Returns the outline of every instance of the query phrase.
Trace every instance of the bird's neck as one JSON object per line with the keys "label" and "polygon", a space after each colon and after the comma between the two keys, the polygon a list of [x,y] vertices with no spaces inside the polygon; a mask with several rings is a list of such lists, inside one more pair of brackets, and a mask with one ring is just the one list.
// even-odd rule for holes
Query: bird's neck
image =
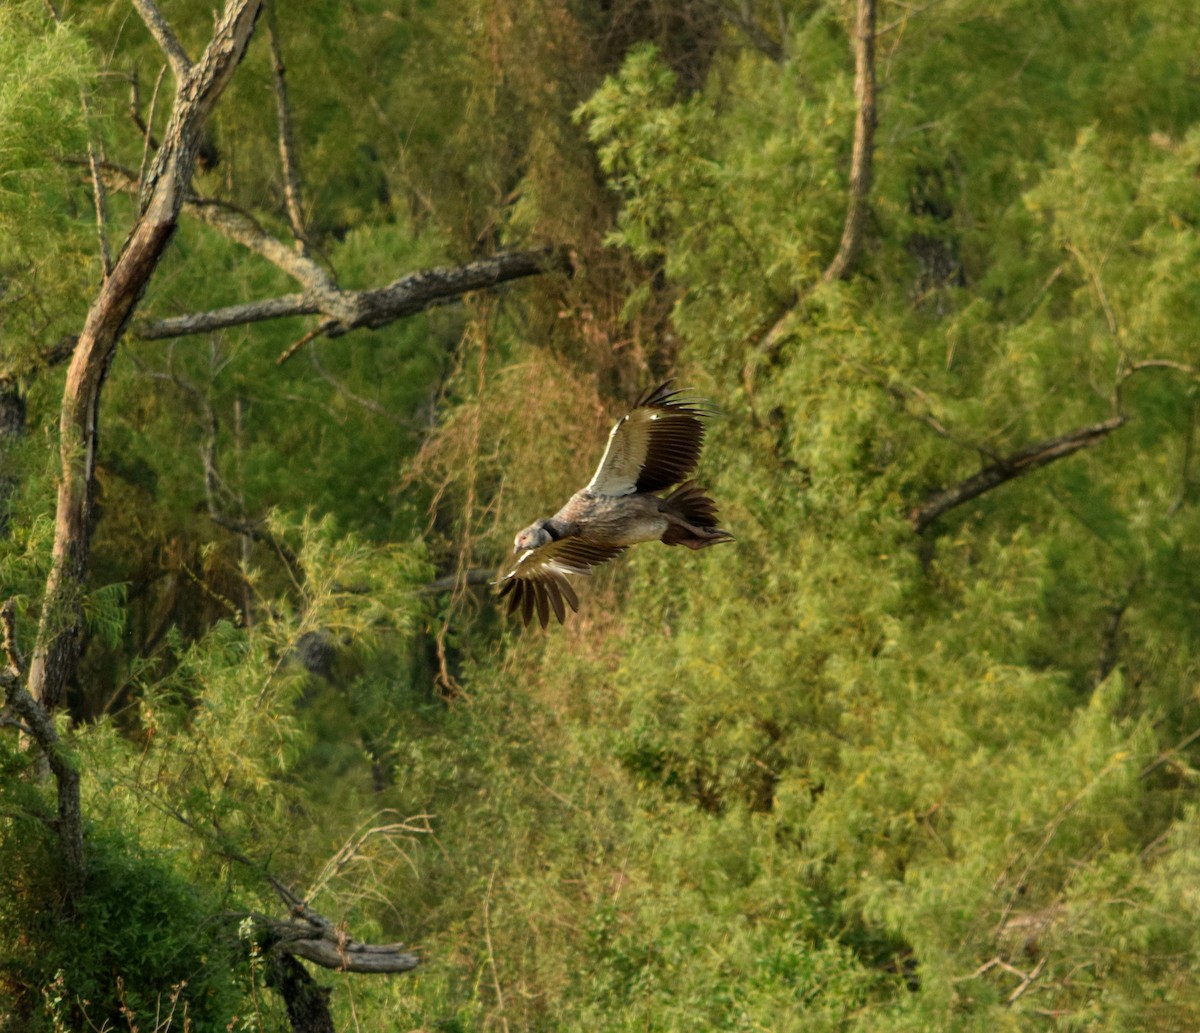
{"label": "bird's neck", "polygon": [[576,525],[557,516],[553,516],[546,519],[541,522],[542,527],[548,532],[553,540],[557,541],[564,537],[570,536],[576,532]]}

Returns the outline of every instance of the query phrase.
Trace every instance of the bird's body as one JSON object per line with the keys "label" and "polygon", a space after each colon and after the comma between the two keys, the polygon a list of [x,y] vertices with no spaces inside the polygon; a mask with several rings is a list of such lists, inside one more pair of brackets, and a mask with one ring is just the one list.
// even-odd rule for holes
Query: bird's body
{"label": "bird's body", "polygon": [[669,391],[669,382],[645,393],[614,427],[597,471],[587,486],[574,494],[558,512],[525,528],[515,537],[513,553],[498,579],[500,596],[510,596],[509,611],[520,608],[527,625],[536,611],[543,626],[547,625],[551,608],[561,623],[565,616],[564,601],[576,610],[578,601],[567,575],[588,574],[590,567],[611,559],[632,545],[653,541],[699,549],[733,539],[731,534],[716,527],[716,506],[693,481],[685,481],[666,497],[655,494],[687,477],[698,462],[708,410],[697,403],[679,399],[680,392]]}
{"label": "bird's body", "polygon": [[619,548],[623,548],[644,542],[660,540],[669,523],[660,508],[662,500],[651,494],[637,494],[625,496],[609,496],[592,493],[586,488],[572,496],[565,506],[548,521],[560,535],[571,534],[586,538],[597,543]]}

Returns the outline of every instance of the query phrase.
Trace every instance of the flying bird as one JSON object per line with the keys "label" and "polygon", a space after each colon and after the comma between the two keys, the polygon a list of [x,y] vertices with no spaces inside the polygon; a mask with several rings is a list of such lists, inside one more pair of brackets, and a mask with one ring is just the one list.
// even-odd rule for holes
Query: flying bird
{"label": "flying bird", "polygon": [[[591,480],[554,515],[531,524],[515,536],[513,552],[497,577],[498,595],[509,599],[508,613],[520,611],[527,626],[535,612],[544,628],[552,611],[562,624],[566,605],[578,611],[578,600],[569,576],[589,574],[592,567],[612,559],[634,544],[652,541],[698,549],[733,540],[733,534],[718,528],[716,504],[689,477],[699,461],[705,429],[703,420],[713,413],[703,401],[686,398],[668,381],[643,393],[628,413],[613,426],[604,454]],[[674,485],[679,485],[665,497],[657,494]]]}

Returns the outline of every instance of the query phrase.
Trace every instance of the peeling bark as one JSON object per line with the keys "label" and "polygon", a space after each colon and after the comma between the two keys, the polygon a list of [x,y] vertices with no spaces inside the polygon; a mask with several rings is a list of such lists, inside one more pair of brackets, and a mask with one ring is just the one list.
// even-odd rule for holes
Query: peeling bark
{"label": "peeling bark", "polygon": [[[461,266],[419,271],[400,278],[381,288],[347,291],[329,287],[146,323],[134,329],[139,337],[150,340],[178,337],[278,318],[320,314],[328,317],[319,332],[332,338],[358,328],[377,329],[405,316],[457,300],[470,291],[491,288],[505,282],[553,271],[569,272],[573,266],[569,249],[548,247],[530,251],[508,252]],[[288,251],[289,264],[308,260]]]}

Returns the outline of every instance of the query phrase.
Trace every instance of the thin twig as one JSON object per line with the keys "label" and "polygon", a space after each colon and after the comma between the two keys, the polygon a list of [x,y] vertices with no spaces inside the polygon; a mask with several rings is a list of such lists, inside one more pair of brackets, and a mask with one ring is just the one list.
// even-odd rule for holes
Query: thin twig
{"label": "thin twig", "polygon": [[[129,73],[130,91],[128,110],[131,118],[137,127],[140,134],[144,137],[151,132],[150,126],[142,116],[141,109],[140,79],[137,66],[135,64]],[[152,148],[157,149],[159,143],[151,135],[150,140]]]}
{"label": "thin twig", "polygon": [[137,178],[137,191],[139,197],[144,187],[146,174],[151,150],[158,146],[153,137],[152,130],[156,108],[161,86],[168,66],[164,64],[160,68],[152,95],[144,136],[142,157]]}
{"label": "thin twig", "polygon": [[1193,378],[1200,377],[1200,368],[1179,361],[1167,359],[1148,359],[1132,363],[1122,373],[1121,380],[1127,379],[1135,373],[1150,369],[1167,369],[1182,373]]}
{"label": "thin twig", "polygon": [[907,24],[915,15],[919,15],[938,5],[943,0],[932,0],[922,6],[907,8],[900,17],[879,28],[876,33],[877,37],[887,34]]}
{"label": "thin twig", "polygon": [[107,235],[107,218],[105,190],[99,167],[95,148],[89,139],[87,150],[92,177],[94,206],[96,214],[97,233],[104,280],[108,278],[112,271],[112,257]]}
{"label": "thin twig", "polygon": [[323,322],[312,330],[306,333],[286,348],[276,359],[276,365],[281,366],[294,356],[298,351],[311,341],[325,332],[326,326]]}
{"label": "thin twig", "polygon": [[1200,739],[1200,727],[1188,735],[1178,743],[1160,754],[1156,759],[1145,767],[1139,774],[1140,779],[1146,778],[1158,768],[1165,764],[1181,751],[1185,749],[1198,739]]}
{"label": "thin twig", "polygon": [[1006,1005],[1011,1005],[1017,1001],[1028,989],[1038,977],[1044,968],[1048,959],[1044,955],[1038,962],[1034,969],[1027,974],[1023,975],[1021,984],[1011,992],[1006,1001]]}
{"label": "thin twig", "polygon": [[1088,278],[1104,313],[1110,333],[1114,339],[1120,342],[1121,338],[1120,324],[1107,296],[1099,270],[1077,245],[1067,242],[1065,248],[1079,263],[1085,274]]}
{"label": "thin twig", "polygon": [[1015,882],[996,928],[1002,930],[1029,875],[1045,853],[1063,823],[1073,810],[1077,807],[1104,777],[1121,766],[1124,760],[1116,760],[1109,763],[1081,788],[1058,812],[1048,825],[1042,840]]}
{"label": "thin twig", "polygon": [[354,393],[350,388],[324,369],[320,362],[315,347],[308,350],[312,366],[317,374],[344,397],[355,404],[369,411],[394,422],[399,422],[399,418],[389,411],[379,403]]}
{"label": "thin twig", "polygon": [[305,254],[308,244],[302,209],[299,165],[292,131],[285,77],[285,70],[278,38],[276,14],[276,0],[269,0],[267,5],[268,31],[277,114],[280,156],[284,175],[284,188],[286,205],[297,251]]}
{"label": "thin twig", "polygon": [[507,1032],[509,1028],[506,1012],[506,1006],[497,968],[491,934],[490,923],[490,904],[497,869],[493,868],[484,905],[484,923],[485,941],[488,953],[489,965],[491,969],[493,984],[500,1012],[500,1019],[502,1027]]}

